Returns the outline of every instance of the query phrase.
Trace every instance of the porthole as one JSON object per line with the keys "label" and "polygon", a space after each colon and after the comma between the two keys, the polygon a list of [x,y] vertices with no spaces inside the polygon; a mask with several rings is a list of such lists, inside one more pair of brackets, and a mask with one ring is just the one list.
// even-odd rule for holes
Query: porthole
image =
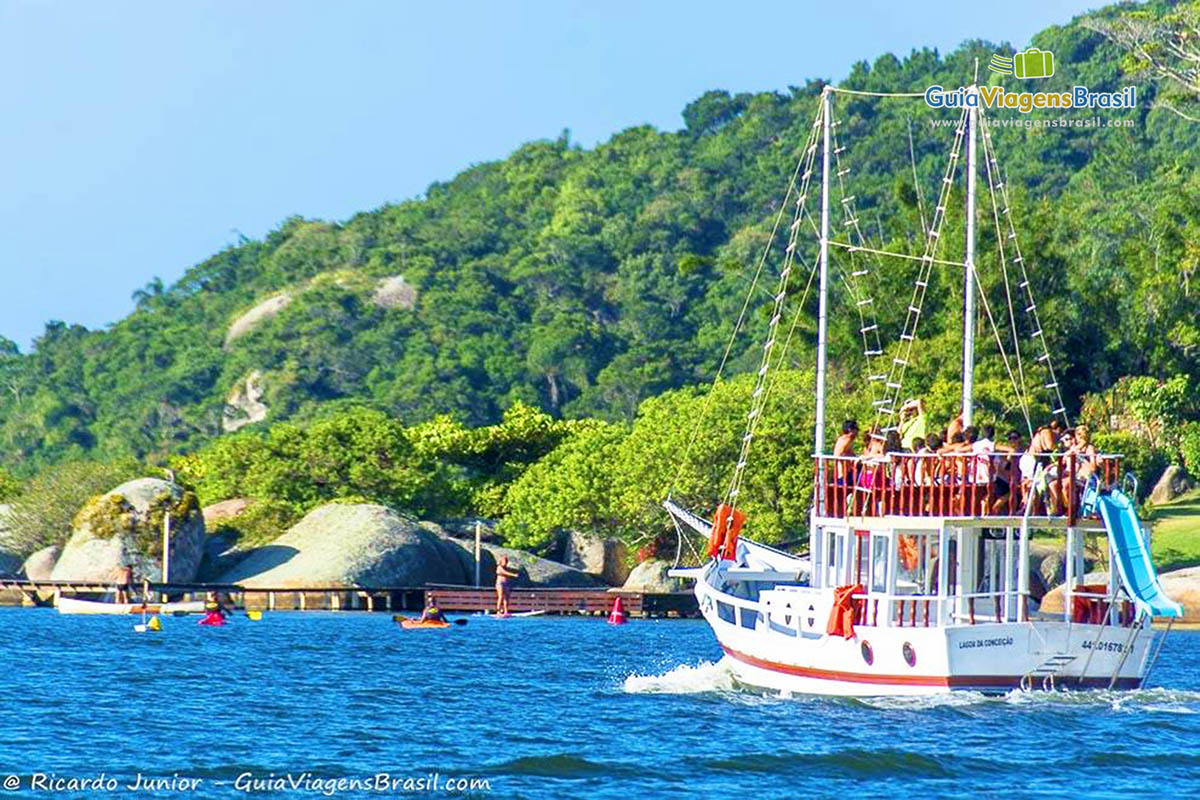
{"label": "porthole", "polygon": [[867,665],[873,664],[874,657],[872,648],[868,641],[864,640],[861,645],[861,654],[863,659]]}
{"label": "porthole", "polygon": [[905,642],[902,649],[902,653],[905,661],[910,667],[915,667],[916,661],[916,654],[914,649],[909,642]]}

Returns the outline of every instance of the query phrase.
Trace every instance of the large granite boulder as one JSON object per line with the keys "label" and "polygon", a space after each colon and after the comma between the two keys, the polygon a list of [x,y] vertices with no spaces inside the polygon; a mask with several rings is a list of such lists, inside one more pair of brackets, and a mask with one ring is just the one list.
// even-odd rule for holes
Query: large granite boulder
{"label": "large granite boulder", "polygon": [[[1162,585],[1168,596],[1183,605],[1184,615],[1180,622],[1189,623],[1200,623],[1200,567],[1190,567],[1160,574],[1160,578]],[[1041,611],[1050,614],[1063,614],[1065,587],[1060,586],[1047,593],[1041,604]],[[1083,583],[1097,586],[1107,584],[1108,577],[1106,572],[1090,572],[1084,578]]]}
{"label": "large granite boulder", "polygon": [[649,559],[637,565],[630,573],[622,588],[627,591],[634,591],[648,593],[665,593],[685,591],[689,588],[684,580],[670,577],[667,573],[672,567],[672,563],[668,561],[659,559]]}
{"label": "large granite boulder", "polygon": [[[1061,585],[1066,579],[1066,557],[1064,552],[1056,551],[1044,554],[1039,560],[1036,571],[1031,570],[1031,577],[1035,575],[1040,579],[1045,587],[1049,590]],[[1034,559],[1031,552],[1031,561]]]}
{"label": "large granite boulder", "polygon": [[1193,623],[1200,622],[1200,567],[1189,567],[1164,573],[1160,576],[1163,587],[1168,595],[1183,606],[1184,615],[1180,622]]}
{"label": "large granite boulder", "polygon": [[61,548],[57,545],[50,545],[33,553],[24,561],[21,571],[28,580],[37,581],[42,581],[50,579],[61,552]]}
{"label": "large granite boulder", "polygon": [[170,559],[170,579],[175,582],[189,582],[194,579],[202,557],[205,537],[204,521],[194,494],[171,482],[154,478],[141,478],[124,483],[107,493],[91,499],[78,512],[73,523],[73,533],[63,550],[51,574],[51,579],[110,583],[120,579],[125,566],[132,566],[135,580],[146,579],[158,582],[162,577],[163,518],[169,511],[171,520]]}
{"label": "large granite boulder", "polygon": [[[604,584],[599,577],[556,561],[538,557],[528,552],[496,545],[494,524],[480,519],[481,525],[480,582],[483,586],[494,586],[497,561],[505,555],[509,558],[509,567],[519,573],[512,585],[519,587],[573,587],[582,588],[599,587]],[[474,520],[460,520],[438,523],[421,521],[418,525],[455,545],[469,584],[474,584],[475,562]]]}
{"label": "large granite boulder", "polygon": [[243,381],[235,384],[226,400],[222,418],[222,427],[225,432],[234,432],[246,426],[265,420],[270,410],[264,401],[266,393],[263,375],[260,370],[252,370]]}
{"label": "large granite boulder", "polygon": [[1192,489],[1195,485],[1184,468],[1178,465],[1172,465],[1167,467],[1152,491],[1149,498],[1150,502],[1156,505],[1161,505],[1169,502]]}
{"label": "large granite boulder", "polygon": [[202,560],[196,576],[196,581],[211,583],[220,582],[221,577],[253,552],[253,548],[239,548],[240,535],[236,530],[222,529],[209,534],[206,538]]}
{"label": "large granite boulder", "polygon": [[[507,555],[509,568],[519,573],[513,581],[513,585],[517,587],[603,588],[604,582],[596,576],[558,562],[538,557],[527,552],[483,542],[481,550],[481,585],[488,586],[495,585],[496,564]],[[474,565],[474,540],[453,539],[464,553],[472,582]]]}
{"label": "large granite boulder", "polygon": [[610,586],[622,586],[630,574],[631,568],[628,562],[628,552],[624,543],[614,538],[603,538],[597,535],[574,531],[567,531],[562,534],[558,556],[562,563],[598,577]]}
{"label": "large granite boulder", "polygon": [[[1060,584],[1045,594],[1040,603],[1040,611],[1044,613],[1058,615],[1062,614],[1064,609],[1065,585]],[[1086,574],[1080,583],[1095,586],[1106,584],[1108,579],[1107,572],[1099,571]]]}
{"label": "large granite boulder", "polygon": [[234,519],[251,506],[254,500],[246,498],[233,498],[203,507],[202,512],[207,530],[211,530],[219,523]]}
{"label": "large granite boulder", "polygon": [[386,309],[395,309],[412,310],[415,306],[417,295],[416,289],[404,279],[403,275],[396,275],[379,280],[371,299],[372,304],[378,307]]}
{"label": "large granite boulder", "polygon": [[292,295],[287,292],[283,292],[262,301],[242,314],[230,324],[225,337],[225,346],[227,350],[235,340],[251,332],[263,322],[276,316],[292,302]]}
{"label": "large granite boulder", "polygon": [[379,505],[335,503],[317,507],[271,544],[255,549],[220,577],[220,582],[235,583],[251,588],[295,588],[341,585],[415,587],[430,583],[466,584],[465,555],[446,539],[389,509]]}

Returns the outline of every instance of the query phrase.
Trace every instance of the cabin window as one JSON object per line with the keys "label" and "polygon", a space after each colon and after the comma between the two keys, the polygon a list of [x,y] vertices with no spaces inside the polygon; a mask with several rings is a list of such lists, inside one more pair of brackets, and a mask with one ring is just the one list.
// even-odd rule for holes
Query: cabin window
{"label": "cabin window", "polygon": [[886,593],[888,588],[887,577],[889,554],[889,540],[887,536],[873,536],[871,546],[871,591],[881,593]]}
{"label": "cabin window", "polygon": [[837,534],[833,532],[827,532],[825,543],[825,556],[826,574],[825,585],[835,586],[840,584],[840,569],[841,555],[840,540]]}
{"label": "cabin window", "polygon": [[717,601],[717,609],[718,615],[721,620],[731,624],[736,624],[734,607],[727,603],[721,601]]}
{"label": "cabin window", "polygon": [[758,614],[757,610],[751,608],[741,607],[739,611],[741,626],[750,629],[755,629],[757,624]]}

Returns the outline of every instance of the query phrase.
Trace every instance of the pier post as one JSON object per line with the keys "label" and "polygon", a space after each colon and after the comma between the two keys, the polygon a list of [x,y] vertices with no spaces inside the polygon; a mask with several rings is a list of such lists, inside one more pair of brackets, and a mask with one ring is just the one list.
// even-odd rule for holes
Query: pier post
{"label": "pier post", "polygon": [[477,520],[475,524],[474,572],[474,584],[477,588],[481,586],[481,544],[482,526],[481,522]]}
{"label": "pier post", "polygon": [[[170,532],[171,528],[170,517],[170,511],[164,513],[163,523],[162,546],[163,550],[162,561],[162,584],[170,584]],[[164,589],[162,600],[166,601],[167,597]]]}

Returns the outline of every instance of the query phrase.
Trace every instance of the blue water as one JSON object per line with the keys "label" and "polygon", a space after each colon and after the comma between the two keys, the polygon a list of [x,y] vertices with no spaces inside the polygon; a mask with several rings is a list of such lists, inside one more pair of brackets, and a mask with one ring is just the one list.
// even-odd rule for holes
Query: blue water
{"label": "blue water", "polygon": [[[841,795],[947,797],[1024,796],[1124,797],[1135,791],[1200,796],[1200,634],[1172,633],[1152,680],[1158,688],[1134,692],[864,701],[784,697],[734,689],[707,626],[696,621],[638,621],[615,629],[596,619],[482,619],[449,631],[400,631],[387,615],[282,613],[217,629],[200,628],[192,619],[168,618],[162,634],[134,634],[130,618],[61,617],[49,610],[3,609],[0,618],[7,640],[0,662],[0,782],[14,774],[22,785],[11,797],[127,797],[136,775],[198,778],[197,789],[147,792],[158,797],[456,796],[538,798],[663,798],[731,795],[760,798]],[[404,783],[434,773],[442,787],[449,778],[488,780],[491,790],[403,792]],[[117,790],[29,791],[35,772],[62,780],[116,780]],[[294,791],[256,791],[249,781],[289,775],[305,785]],[[352,782],[387,772],[401,791],[356,790]]]}

